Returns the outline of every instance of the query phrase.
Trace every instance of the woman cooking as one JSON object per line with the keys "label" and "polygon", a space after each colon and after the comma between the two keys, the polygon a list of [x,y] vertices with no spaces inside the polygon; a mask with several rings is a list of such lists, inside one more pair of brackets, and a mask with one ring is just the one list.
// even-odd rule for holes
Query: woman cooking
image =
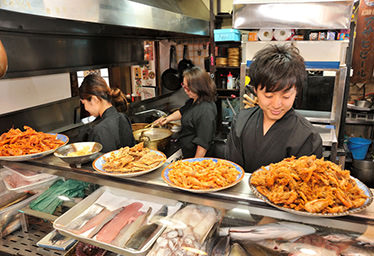
{"label": "woman cooking", "polygon": [[170,115],[156,120],[156,124],[164,125],[172,121],[181,120],[182,128],[180,134],[180,139],[183,156],[184,158],[199,157],[204,157],[211,147],[216,129],[216,121],[217,111],[215,101],[216,88],[214,83],[207,73],[203,71],[198,67],[194,67],[182,73],[184,77],[182,85],[185,92],[190,99],[181,108]]}
{"label": "woman cooking", "polygon": [[103,147],[102,151],[104,153],[118,149],[122,147],[129,146],[131,147],[135,145],[135,140],[133,135],[130,121],[126,115],[117,111],[113,104],[120,110],[125,111],[126,109],[126,100],[124,95],[118,88],[113,90],[110,88],[102,77],[96,74],[90,74],[85,77],[79,89],[79,93],[81,101],[86,111],[97,118],[90,126],[83,139],[85,141],[92,141],[99,142]]}
{"label": "woman cooking", "polygon": [[279,46],[271,45],[256,53],[253,61],[249,69],[249,74],[257,96],[258,102],[258,106],[241,111],[232,124],[231,130],[226,147],[226,159],[236,162],[244,168],[246,172],[252,172],[263,166],[280,161],[287,157],[293,156],[297,157],[314,154],[318,157],[322,157],[322,140],[319,134],[309,122],[292,108],[296,95],[301,89],[306,76],[306,72],[303,58],[299,54],[298,49],[290,45]]}

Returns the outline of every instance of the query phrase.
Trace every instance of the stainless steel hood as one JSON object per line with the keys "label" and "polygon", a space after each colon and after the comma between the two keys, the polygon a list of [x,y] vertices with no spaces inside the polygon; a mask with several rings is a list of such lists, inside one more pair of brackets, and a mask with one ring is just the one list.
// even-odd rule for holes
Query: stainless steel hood
{"label": "stainless steel hood", "polygon": [[143,46],[143,40],[151,40],[196,37],[207,37],[209,33],[209,9],[199,0],[176,0],[154,1],[150,2],[143,0],[130,1],[126,0],[37,0],[17,1],[5,0],[0,2],[0,39],[3,43],[8,55],[8,71],[5,78],[9,78],[65,72],[84,69],[124,65],[143,62],[144,55]]}
{"label": "stainless steel hood", "polygon": [[297,0],[234,0],[233,15],[233,27],[239,29],[255,29],[268,28],[277,29],[281,28],[298,29],[349,29],[354,0],[311,0],[307,1]]}

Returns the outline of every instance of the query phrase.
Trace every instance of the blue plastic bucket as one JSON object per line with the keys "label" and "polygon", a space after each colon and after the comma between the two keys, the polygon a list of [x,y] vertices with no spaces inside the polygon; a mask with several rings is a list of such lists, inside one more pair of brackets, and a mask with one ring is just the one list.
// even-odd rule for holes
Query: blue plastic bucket
{"label": "blue plastic bucket", "polygon": [[353,137],[348,140],[348,147],[351,152],[352,152],[353,158],[354,159],[358,160],[362,160],[365,159],[368,149],[371,143],[371,140],[366,139],[359,137]]}

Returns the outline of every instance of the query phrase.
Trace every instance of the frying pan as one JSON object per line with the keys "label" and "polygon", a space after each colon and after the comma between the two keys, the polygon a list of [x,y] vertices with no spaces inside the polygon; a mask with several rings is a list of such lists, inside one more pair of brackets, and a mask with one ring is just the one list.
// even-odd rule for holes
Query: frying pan
{"label": "frying pan", "polygon": [[183,58],[178,64],[178,73],[182,83],[183,81],[183,72],[188,69],[192,68],[194,65],[191,60],[187,59],[187,55],[188,47],[187,45],[184,45],[183,52]]}
{"label": "frying pan", "polygon": [[162,86],[170,90],[174,90],[172,91],[179,89],[181,86],[180,80],[178,75],[178,71],[172,68],[171,66],[174,59],[175,53],[175,46],[171,45],[173,46],[170,46],[170,54],[169,65],[169,69],[165,70],[162,75],[161,78]]}

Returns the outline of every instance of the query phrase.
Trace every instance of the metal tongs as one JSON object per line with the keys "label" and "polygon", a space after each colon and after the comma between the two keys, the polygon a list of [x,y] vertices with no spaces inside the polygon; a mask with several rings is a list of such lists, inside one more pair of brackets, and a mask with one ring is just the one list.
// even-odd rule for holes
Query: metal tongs
{"label": "metal tongs", "polygon": [[[162,127],[161,126],[160,124],[156,124],[156,121],[159,119],[156,120],[151,123],[146,125],[143,129],[150,128],[148,127],[152,128],[156,126]],[[162,117],[166,117],[167,115],[162,114],[160,118]]]}

